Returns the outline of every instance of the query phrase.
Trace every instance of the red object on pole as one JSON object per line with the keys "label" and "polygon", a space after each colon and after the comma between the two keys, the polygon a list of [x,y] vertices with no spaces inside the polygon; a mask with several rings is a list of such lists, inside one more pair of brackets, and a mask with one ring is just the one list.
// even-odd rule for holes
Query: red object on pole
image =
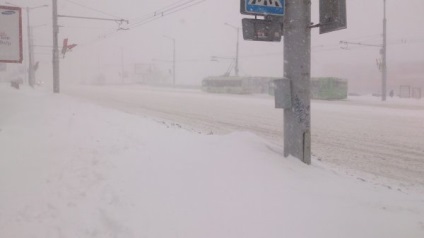
{"label": "red object on pole", "polygon": [[65,55],[67,51],[68,45],[68,38],[66,38],[63,40],[63,44],[62,51],[61,50],[62,55]]}
{"label": "red object on pole", "polygon": [[77,46],[77,44],[72,44],[67,47],[68,50],[72,50],[73,48]]}

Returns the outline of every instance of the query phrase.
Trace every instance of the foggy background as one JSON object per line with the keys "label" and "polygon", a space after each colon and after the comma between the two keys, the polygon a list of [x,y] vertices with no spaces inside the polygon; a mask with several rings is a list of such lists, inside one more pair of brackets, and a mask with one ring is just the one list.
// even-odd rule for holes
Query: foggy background
{"label": "foggy background", "polygon": [[[61,60],[61,84],[82,83],[90,83],[100,78],[109,84],[130,83],[132,74],[138,71],[152,70],[161,73],[164,78],[172,78],[172,59],[173,53],[172,40],[163,36],[175,38],[177,59],[176,74],[176,85],[199,85],[204,77],[221,75],[226,72],[231,63],[231,59],[220,59],[211,62],[211,56],[235,58],[237,31],[224,23],[241,27],[241,19],[247,17],[240,14],[240,0],[207,0],[183,10],[140,25],[133,25],[152,15],[158,10],[177,2],[177,0],[59,0],[59,14],[92,17],[128,19],[132,27],[128,30],[117,31],[119,24],[113,21],[101,21],[63,18],[59,18],[60,31],[59,36],[60,47],[64,38],[69,38],[69,44],[79,44]],[[382,44],[383,0],[347,0],[348,29],[319,36],[318,29],[312,30],[312,77],[331,76],[349,79],[349,92],[367,93],[380,92],[381,74],[376,63],[380,56],[380,48],[351,45],[346,49],[339,41],[359,42],[369,44]],[[414,87],[424,87],[424,11],[424,0],[407,0],[401,1],[387,0],[388,42],[388,90],[396,89],[401,85],[410,85]],[[31,26],[33,27],[34,62],[40,61],[39,69],[36,73],[37,81],[43,81],[47,87],[52,84],[51,54],[52,36],[52,21],[51,0],[0,0],[0,5],[10,5],[5,2],[24,7],[34,7],[49,3],[47,8],[30,9]],[[283,77],[283,41],[278,43],[245,42],[240,31],[240,76],[262,76]],[[26,13],[23,9],[24,60],[27,58],[26,25]],[[318,0],[312,0],[312,22],[318,23]],[[10,65],[9,70],[18,70],[19,65]],[[121,71],[128,77],[121,77]]]}

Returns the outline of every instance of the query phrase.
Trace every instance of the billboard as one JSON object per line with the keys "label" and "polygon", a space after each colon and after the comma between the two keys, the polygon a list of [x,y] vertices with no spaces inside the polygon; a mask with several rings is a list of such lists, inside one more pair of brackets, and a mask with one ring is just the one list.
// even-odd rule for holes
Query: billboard
{"label": "billboard", "polygon": [[22,63],[23,58],[22,45],[22,25],[21,8],[15,7],[4,6],[0,6],[0,63]]}

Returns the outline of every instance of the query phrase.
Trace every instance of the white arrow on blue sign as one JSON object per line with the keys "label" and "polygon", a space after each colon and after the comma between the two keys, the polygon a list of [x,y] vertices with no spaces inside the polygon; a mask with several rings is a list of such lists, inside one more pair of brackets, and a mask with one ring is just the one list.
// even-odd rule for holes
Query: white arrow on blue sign
{"label": "white arrow on blue sign", "polygon": [[285,12],[285,0],[242,0],[245,1],[245,12],[249,14],[262,15],[272,15],[283,16]]}

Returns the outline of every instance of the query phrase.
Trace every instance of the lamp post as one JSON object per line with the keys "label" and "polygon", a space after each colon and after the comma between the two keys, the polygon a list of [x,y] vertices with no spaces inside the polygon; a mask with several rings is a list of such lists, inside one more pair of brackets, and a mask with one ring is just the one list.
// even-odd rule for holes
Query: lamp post
{"label": "lamp post", "polygon": [[386,101],[387,87],[387,28],[386,9],[386,0],[383,1],[384,7],[383,5],[384,10],[383,25],[383,45],[381,55],[382,53],[382,101]]}
{"label": "lamp post", "polygon": [[232,25],[228,23],[225,23],[225,25],[230,27],[236,30],[237,32],[237,38],[236,49],[235,66],[235,75],[238,76],[239,76],[239,39],[240,27],[237,27]]}
{"label": "lamp post", "polygon": [[35,72],[36,70],[34,62],[34,47],[35,47],[33,39],[34,39],[33,34],[35,28],[47,26],[47,24],[43,24],[41,25],[31,26],[30,29],[30,42],[29,47],[30,45],[30,51],[29,53],[31,57],[30,58],[30,62],[31,66],[29,67],[31,79],[33,84],[32,83],[32,87],[35,85],[36,81],[36,76]]}
{"label": "lamp post", "polygon": [[53,72],[53,93],[60,93],[60,73],[59,54],[59,46],[58,39],[59,35],[58,14],[58,4],[57,0],[52,0],[52,18],[53,46],[52,58]]}
{"label": "lamp post", "polygon": [[172,40],[173,44],[173,87],[175,87],[176,81],[176,39],[168,36],[163,35],[165,36],[162,36],[168,39]]}
{"label": "lamp post", "polygon": [[[30,11],[36,9],[46,7],[48,7],[48,5],[44,4],[46,5],[42,5],[34,7],[25,7],[26,11],[27,21],[27,31],[28,51],[28,67],[27,71],[28,79],[28,84],[32,87],[34,87],[35,80],[34,79],[33,55],[31,34],[30,17]],[[6,4],[18,6],[9,2],[6,2]]]}

